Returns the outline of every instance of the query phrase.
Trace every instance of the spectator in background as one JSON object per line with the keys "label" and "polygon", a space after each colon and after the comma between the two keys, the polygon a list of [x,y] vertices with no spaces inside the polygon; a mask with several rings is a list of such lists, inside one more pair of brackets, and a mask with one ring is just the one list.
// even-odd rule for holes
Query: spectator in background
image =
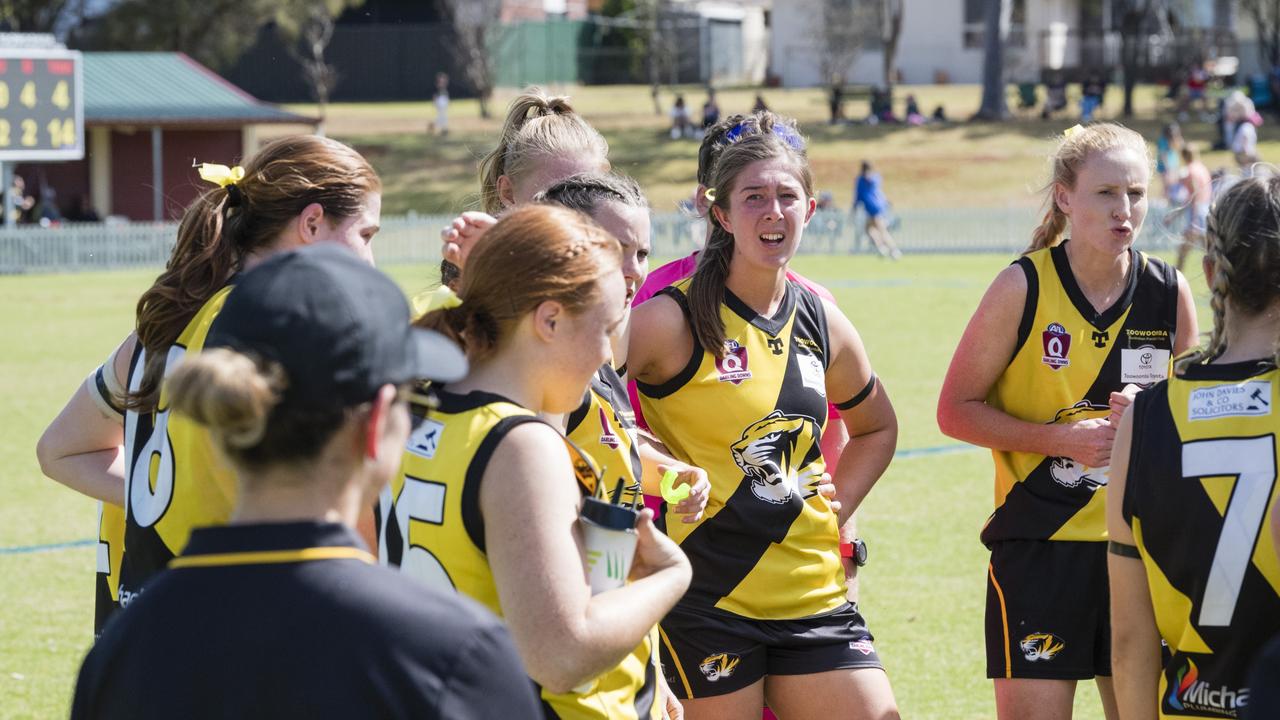
{"label": "spectator in background", "polygon": [[17,223],[29,223],[33,221],[33,212],[35,205],[35,198],[27,193],[24,177],[14,173],[8,193],[7,201],[8,211]]}
{"label": "spectator in background", "polygon": [[718,122],[721,114],[716,98],[714,89],[709,87],[707,91],[707,99],[702,108],[702,118],[701,129],[704,131]]}
{"label": "spectator in background", "polygon": [[1185,190],[1183,196],[1187,205],[1187,221],[1177,258],[1177,269],[1182,270],[1187,256],[1192,247],[1203,248],[1208,216],[1213,196],[1212,178],[1209,171],[1200,158],[1197,146],[1188,142],[1180,151],[1185,167],[1181,181]]}
{"label": "spectator in background", "polygon": [[1233,91],[1226,101],[1224,111],[1225,118],[1224,135],[1228,143],[1228,147],[1234,156],[1242,174],[1247,177],[1251,175],[1253,165],[1259,161],[1257,146],[1257,127],[1261,122],[1261,118],[1257,113],[1251,100],[1239,91]]}
{"label": "spectator in background", "polygon": [[448,90],[449,76],[443,72],[437,72],[433,100],[436,110],[436,118],[430,129],[443,136],[448,134],[447,115],[449,100]]}
{"label": "spectator in background", "polygon": [[1179,125],[1175,122],[1164,125],[1157,141],[1156,162],[1156,169],[1162,180],[1166,202],[1171,206],[1181,205],[1185,200],[1181,155],[1185,143]]}
{"label": "spectator in background", "polygon": [[670,112],[671,124],[670,133],[671,139],[678,139],[684,137],[690,137],[693,133],[693,128],[683,95],[677,95],[673,106]]}
{"label": "spectator in background", "polygon": [[863,161],[860,174],[857,179],[854,196],[854,212],[861,204],[867,216],[865,229],[881,256],[897,260],[902,256],[889,232],[886,221],[890,205],[882,189],[882,179],[869,161]]}
{"label": "spectator in background", "polygon": [[833,74],[831,80],[831,84],[829,96],[829,102],[830,116],[829,125],[835,125],[844,122],[843,107],[843,85],[842,78],[837,74]]}
{"label": "spectator in background", "polygon": [[1095,112],[1102,106],[1105,89],[1105,85],[1095,73],[1082,83],[1081,118],[1081,123],[1088,123],[1093,121]]}
{"label": "spectator in background", "polygon": [[1046,82],[1046,96],[1041,115],[1041,119],[1048,119],[1055,113],[1067,107],[1067,89],[1066,82],[1062,74],[1055,71]]}
{"label": "spectator in background", "polygon": [[757,93],[755,97],[755,102],[752,111],[754,113],[770,111],[769,109],[762,95],[762,94]]}
{"label": "spectator in background", "polygon": [[100,216],[96,212],[92,206],[83,195],[76,195],[72,199],[70,208],[64,217],[67,222],[101,222]]}
{"label": "spectator in background", "polygon": [[1187,93],[1179,109],[1179,120],[1184,121],[1188,118],[1187,114],[1193,105],[1198,104],[1202,115],[1207,112],[1207,100],[1206,91],[1210,76],[1201,63],[1197,63],[1189,69],[1186,81]]}
{"label": "spectator in background", "polygon": [[914,94],[909,94],[906,98],[906,105],[905,112],[907,125],[918,126],[923,124],[927,121],[921,112]]}

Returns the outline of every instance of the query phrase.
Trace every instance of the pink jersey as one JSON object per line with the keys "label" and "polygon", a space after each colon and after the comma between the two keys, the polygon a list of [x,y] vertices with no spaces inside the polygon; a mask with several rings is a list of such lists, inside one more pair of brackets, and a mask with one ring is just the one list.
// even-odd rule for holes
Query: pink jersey
{"label": "pink jersey", "polygon": [[[651,272],[633,298],[632,304],[633,308],[643,303],[665,288],[691,276],[696,270],[698,250],[688,256],[671,262]],[[835,304],[834,296],[824,287],[789,270],[786,277],[799,283],[831,303]],[[637,423],[645,429],[649,429],[641,411],[635,380],[628,379],[628,392]],[[832,404],[829,408],[829,419],[839,419],[838,411]]]}

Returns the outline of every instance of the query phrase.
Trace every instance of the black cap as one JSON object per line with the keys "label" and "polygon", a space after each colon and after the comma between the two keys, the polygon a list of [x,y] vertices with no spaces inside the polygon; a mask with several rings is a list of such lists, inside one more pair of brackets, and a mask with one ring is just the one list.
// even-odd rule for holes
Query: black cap
{"label": "black cap", "polygon": [[348,249],[334,243],[321,243],[275,255],[238,277],[224,305],[212,325],[204,347],[227,347],[277,362],[284,368],[288,381],[281,405],[300,408],[350,407],[371,400],[381,386],[425,379],[450,382],[461,378],[468,370],[465,358],[457,345],[436,332],[411,327],[408,303],[399,287],[387,276],[366,263]]}
{"label": "black cap", "polygon": [[631,530],[635,529],[640,513],[624,505],[617,505],[589,496],[584,498],[580,514],[582,518],[606,529],[621,531]]}

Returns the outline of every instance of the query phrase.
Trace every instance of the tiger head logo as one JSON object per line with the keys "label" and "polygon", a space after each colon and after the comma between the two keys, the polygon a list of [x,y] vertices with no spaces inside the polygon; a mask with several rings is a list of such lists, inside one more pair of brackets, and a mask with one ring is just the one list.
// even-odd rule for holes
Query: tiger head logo
{"label": "tiger head logo", "polygon": [[731,446],[732,458],[751,482],[751,489],[757,498],[773,504],[783,504],[789,501],[793,492],[799,491],[801,480],[806,480],[815,472],[809,469],[801,477],[796,465],[808,465],[807,457],[815,447],[818,434],[816,422],[805,416],[785,415],[780,409],[775,411],[749,426],[743,433],[741,439]]}
{"label": "tiger head logo", "polygon": [[1023,638],[1019,643],[1026,659],[1031,662],[1046,661],[1052,660],[1056,656],[1065,648],[1065,643],[1062,639],[1051,633],[1034,633]]}
{"label": "tiger head logo", "polygon": [[[1082,488],[1089,491],[1094,491],[1108,484],[1108,467],[1088,467],[1066,457],[1052,457],[1050,461],[1049,469],[1050,477],[1061,486],[1068,488]],[[1105,417],[1110,411],[1110,406],[1092,403],[1088,400],[1081,400],[1070,407],[1059,410],[1050,424],[1074,423],[1091,418]]]}
{"label": "tiger head logo", "polygon": [[706,657],[699,666],[701,671],[709,682],[716,682],[720,679],[730,677],[740,662],[740,656],[729,653],[720,653]]}

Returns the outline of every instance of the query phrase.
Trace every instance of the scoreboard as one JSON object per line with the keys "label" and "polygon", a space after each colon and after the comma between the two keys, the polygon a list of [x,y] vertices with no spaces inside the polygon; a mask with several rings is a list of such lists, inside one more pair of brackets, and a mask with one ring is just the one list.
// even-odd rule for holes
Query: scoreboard
{"label": "scoreboard", "polygon": [[78,160],[84,157],[82,58],[80,52],[55,49],[32,49],[0,48],[0,162],[11,161]]}

